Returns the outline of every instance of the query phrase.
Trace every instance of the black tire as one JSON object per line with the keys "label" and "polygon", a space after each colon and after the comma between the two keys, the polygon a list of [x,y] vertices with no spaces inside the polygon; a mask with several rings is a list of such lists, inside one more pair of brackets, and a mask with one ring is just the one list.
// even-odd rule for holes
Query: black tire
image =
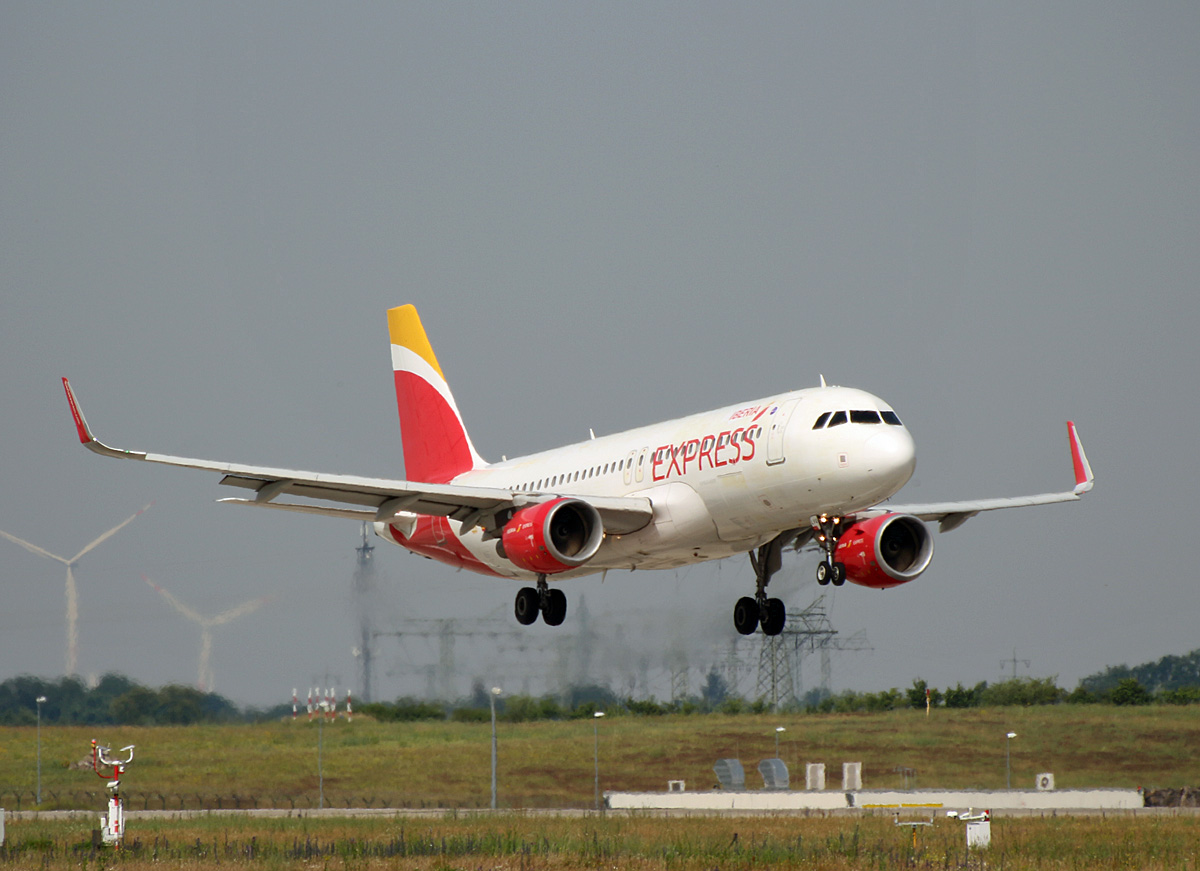
{"label": "black tire", "polygon": [[542,612],[543,621],[550,626],[558,626],[564,622],[567,611],[567,598],[561,589],[552,588],[547,591],[544,610]]}
{"label": "black tire", "polygon": [[824,586],[829,584],[834,574],[829,563],[823,560],[818,565],[816,571],[816,579],[819,585]]}
{"label": "black tire", "polygon": [[779,598],[771,598],[766,601],[766,613],[761,622],[763,633],[768,636],[777,636],[783,631],[786,621],[786,611],[784,603]]}
{"label": "black tire", "polygon": [[539,613],[539,596],[536,588],[526,587],[520,589],[516,596],[514,610],[517,621],[524,625],[530,625],[537,620]]}
{"label": "black tire", "polygon": [[834,573],[832,579],[832,583],[836,586],[841,586],[845,583],[847,576],[846,568],[844,564],[839,562],[834,564]]}
{"label": "black tire", "polygon": [[742,635],[752,635],[759,625],[759,611],[757,603],[753,597],[742,597],[737,601],[734,611],[734,619],[735,629]]}

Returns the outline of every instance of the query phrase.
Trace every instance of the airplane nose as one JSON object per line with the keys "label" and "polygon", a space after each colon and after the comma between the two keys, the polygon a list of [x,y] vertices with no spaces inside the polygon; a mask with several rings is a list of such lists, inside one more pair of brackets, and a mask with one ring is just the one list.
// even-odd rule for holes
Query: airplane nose
{"label": "airplane nose", "polygon": [[898,488],[910,479],[915,469],[915,445],[911,436],[907,430],[901,427],[888,426],[886,430],[881,431],[871,436],[866,445],[870,471],[873,477],[893,483]]}

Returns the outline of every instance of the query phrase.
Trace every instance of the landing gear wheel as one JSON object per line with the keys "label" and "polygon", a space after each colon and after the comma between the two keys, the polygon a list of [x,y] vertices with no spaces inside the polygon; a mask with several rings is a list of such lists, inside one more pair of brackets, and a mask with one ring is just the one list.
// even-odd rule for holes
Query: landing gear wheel
{"label": "landing gear wheel", "polygon": [[737,632],[742,635],[752,635],[759,625],[759,606],[753,597],[742,597],[737,601],[734,611],[734,622]]}
{"label": "landing gear wheel", "polygon": [[836,586],[841,586],[846,581],[846,570],[844,564],[835,561],[839,540],[844,531],[846,519],[842,517],[823,514],[812,519],[812,526],[818,545],[824,553],[825,557],[817,566],[816,577],[819,584],[823,586],[831,583]]}
{"label": "landing gear wheel", "polygon": [[519,590],[516,596],[514,610],[517,621],[524,625],[530,625],[536,621],[540,610],[539,605],[540,596],[537,589],[530,587],[526,587]]}
{"label": "landing gear wheel", "polygon": [[544,622],[550,626],[557,626],[562,624],[565,619],[567,608],[567,599],[562,590],[555,588],[548,590],[543,602],[541,613]]}
{"label": "landing gear wheel", "polygon": [[764,611],[761,621],[763,633],[768,636],[776,636],[782,633],[786,620],[786,612],[784,603],[779,598],[771,598],[766,600]]}

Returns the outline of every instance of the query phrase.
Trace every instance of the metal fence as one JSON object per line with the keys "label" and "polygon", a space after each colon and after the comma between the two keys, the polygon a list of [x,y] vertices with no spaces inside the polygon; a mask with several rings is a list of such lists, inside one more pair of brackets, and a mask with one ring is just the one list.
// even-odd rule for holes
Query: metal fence
{"label": "metal fence", "polygon": [[[217,810],[269,808],[274,809],[316,809],[321,801],[316,794],[227,794],[140,792],[122,790],[122,796],[128,810]],[[324,808],[390,808],[407,809],[430,808],[484,808],[489,804],[486,796],[476,803],[434,796],[370,795],[327,792],[324,799]],[[102,810],[108,800],[104,791],[58,791],[43,789],[41,805],[36,804],[36,794],[33,790],[0,792],[0,806],[13,811],[30,810]],[[526,801],[528,797],[519,797],[524,806],[530,806]]]}

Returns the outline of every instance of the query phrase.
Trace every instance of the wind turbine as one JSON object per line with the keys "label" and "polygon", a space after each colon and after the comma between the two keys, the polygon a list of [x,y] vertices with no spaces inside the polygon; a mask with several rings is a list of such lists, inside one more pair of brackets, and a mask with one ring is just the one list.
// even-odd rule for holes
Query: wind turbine
{"label": "wind turbine", "polygon": [[213,692],[214,680],[210,664],[213,628],[228,623],[257,609],[270,600],[273,596],[266,596],[245,602],[215,616],[205,616],[180,601],[167,590],[142,575],[142,579],[169,602],[173,608],[189,620],[199,625],[201,629],[201,649],[199,661],[197,688],[205,692]]}
{"label": "wind turbine", "polygon": [[78,604],[77,589],[73,571],[75,564],[86,554],[120,530],[153,505],[152,501],[126,520],[104,533],[87,545],[73,557],[68,559],[50,552],[29,542],[0,530],[0,535],[34,553],[57,561],[66,565],[67,634],[66,675],[71,676],[76,675],[78,640],[77,628],[78,614]]}

